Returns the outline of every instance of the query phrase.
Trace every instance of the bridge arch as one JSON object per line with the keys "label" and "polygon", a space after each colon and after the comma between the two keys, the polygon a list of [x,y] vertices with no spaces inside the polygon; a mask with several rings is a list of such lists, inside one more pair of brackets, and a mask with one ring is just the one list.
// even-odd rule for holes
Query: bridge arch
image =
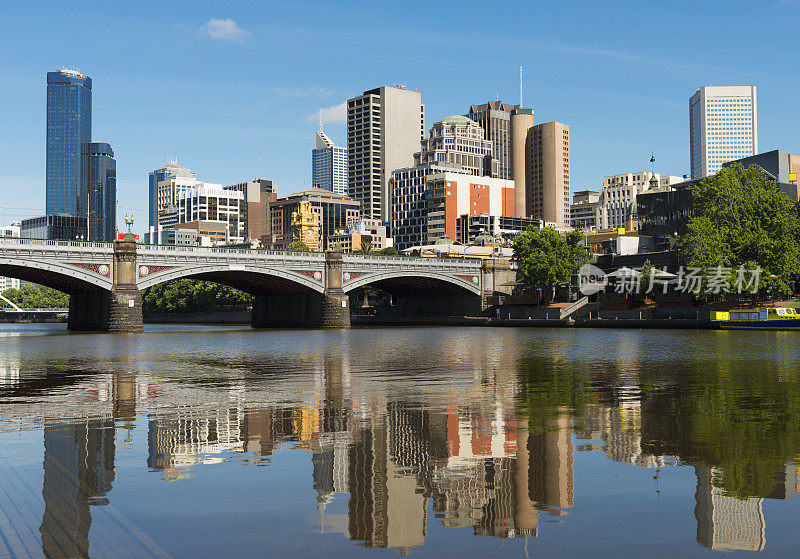
{"label": "bridge arch", "polygon": [[324,292],[323,271],[311,271],[305,273],[277,268],[266,268],[262,266],[245,265],[235,266],[227,265],[210,265],[188,266],[152,273],[140,278],[137,285],[140,290],[175,279],[188,278],[209,281],[225,285],[253,294],[282,294]]}
{"label": "bridge arch", "polygon": [[[480,272],[476,271],[463,277],[444,274],[432,271],[399,270],[397,271],[386,271],[375,273],[368,273],[344,282],[343,290],[347,293],[351,292],[360,287],[370,285],[388,292],[398,294],[429,295],[438,295],[442,294],[463,295],[468,294],[481,295]],[[477,278],[477,282],[472,278]]]}
{"label": "bridge arch", "polygon": [[0,257],[0,275],[20,279],[49,287],[70,294],[103,291],[111,291],[112,285],[112,271],[109,265],[97,265],[97,271],[84,268],[78,265],[50,262],[46,263],[34,260],[10,257]]}

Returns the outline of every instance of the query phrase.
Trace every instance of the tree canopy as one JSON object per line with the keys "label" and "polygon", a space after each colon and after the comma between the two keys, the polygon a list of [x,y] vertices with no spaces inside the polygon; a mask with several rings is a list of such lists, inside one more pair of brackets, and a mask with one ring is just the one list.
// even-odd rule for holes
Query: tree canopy
{"label": "tree canopy", "polygon": [[582,265],[589,261],[589,250],[581,244],[583,237],[579,232],[572,232],[564,236],[559,235],[553,228],[547,227],[540,229],[530,225],[527,230],[514,241],[513,250],[513,258],[518,264],[518,281],[524,284],[535,287],[546,288],[545,295],[548,299],[554,286],[560,283],[569,282],[573,273]]}
{"label": "tree canopy", "polygon": [[[5,297],[21,308],[67,308],[69,305],[69,295],[60,291],[45,286],[34,284],[25,284],[19,289],[7,289],[1,294]],[[0,304],[4,303],[0,300]]]}
{"label": "tree canopy", "polygon": [[800,207],[777,189],[777,184],[758,165],[752,165],[746,169],[739,163],[723,168],[715,175],[704,180],[693,188],[693,201],[694,215],[689,221],[686,233],[679,238],[677,246],[679,254],[688,266],[701,269],[706,278],[712,269],[719,267],[737,269],[742,266],[749,271],[761,267],[760,280],[761,286],[779,293],[789,293],[792,280],[800,274]]}
{"label": "tree canopy", "polygon": [[286,248],[287,251],[302,252],[311,252],[311,250],[304,242],[300,241],[292,241]]}
{"label": "tree canopy", "polygon": [[202,312],[227,307],[248,305],[252,303],[252,295],[218,283],[184,278],[158,284],[144,290],[142,294],[143,310],[147,312]]}

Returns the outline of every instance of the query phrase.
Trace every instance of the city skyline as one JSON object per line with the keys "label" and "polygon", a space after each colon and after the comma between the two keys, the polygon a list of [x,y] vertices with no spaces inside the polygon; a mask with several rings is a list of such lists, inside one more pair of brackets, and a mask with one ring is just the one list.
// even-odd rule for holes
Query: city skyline
{"label": "city skyline", "polygon": [[[656,152],[660,174],[689,174],[688,98],[702,85],[754,84],[759,88],[759,152],[777,149],[798,152],[792,133],[799,119],[791,111],[796,79],[783,74],[782,67],[714,29],[705,29],[709,40],[701,53],[681,39],[696,31],[685,24],[682,12],[642,8],[670,32],[656,42],[646,30],[609,20],[595,7],[585,4],[575,37],[545,30],[534,40],[510,27],[509,33],[486,35],[504,53],[499,62],[495,48],[477,54],[472,46],[456,44],[451,53],[428,59],[413,53],[399,58],[398,47],[424,44],[432,24],[398,16],[390,6],[369,15],[338,14],[324,4],[299,28],[296,8],[278,4],[267,19],[262,8],[233,5],[224,14],[212,13],[201,3],[191,15],[169,5],[154,16],[146,3],[135,8],[129,24],[108,26],[117,40],[114,55],[92,48],[99,38],[66,40],[56,55],[49,46],[35,43],[30,21],[44,34],[62,24],[71,24],[77,38],[85,25],[102,29],[107,14],[16,5],[8,10],[3,46],[26,49],[26,60],[8,60],[2,66],[12,85],[0,94],[5,106],[17,107],[3,115],[14,138],[6,137],[3,152],[15,165],[6,165],[0,177],[0,189],[6,200],[0,210],[4,222],[44,214],[44,74],[63,65],[75,65],[94,79],[94,141],[110,141],[118,159],[119,221],[125,213],[135,215],[137,232],[147,226],[147,173],[175,157],[209,181],[228,185],[246,177],[267,176],[274,180],[281,196],[312,185],[308,159],[321,108],[328,135],[339,145],[347,143],[340,104],[367,89],[400,81],[421,92],[428,124],[495,98],[514,104],[519,102],[518,65],[525,66],[525,105],[534,109],[537,123],[555,120],[571,125],[572,191],[598,187],[602,177],[644,166],[651,152]],[[348,67],[346,60],[323,67],[314,66],[313,52],[323,41],[338,58],[358,48],[359,40],[343,37],[329,45],[330,34],[313,32],[326,25],[338,31],[354,26],[365,28],[385,17],[397,17],[391,33],[362,64]],[[800,9],[797,3],[780,2],[755,8],[748,4],[753,32],[773,30]],[[520,7],[520,17],[535,16],[543,31],[569,9],[556,6]],[[762,47],[792,55],[791,43],[777,33],[765,32]],[[700,21],[714,16],[722,28],[735,14],[721,14],[709,7],[692,8]],[[283,48],[266,50],[259,38],[273,36]],[[642,80],[618,80],[619,72],[640,73]],[[156,29],[142,33],[146,18],[158,18]],[[269,71],[257,76],[256,64]],[[605,26],[588,26],[599,18]]]}

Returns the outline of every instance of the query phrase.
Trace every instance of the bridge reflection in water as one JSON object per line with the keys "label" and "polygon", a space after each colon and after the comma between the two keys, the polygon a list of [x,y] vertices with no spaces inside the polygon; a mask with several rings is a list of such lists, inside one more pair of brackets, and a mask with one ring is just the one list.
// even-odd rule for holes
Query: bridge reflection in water
{"label": "bridge reflection in water", "polygon": [[[541,536],[544,521],[570,522],[569,514],[581,505],[575,489],[576,452],[603,452],[608,460],[650,469],[658,492],[658,476],[685,461],[695,466],[694,512],[698,544],[716,550],[764,549],[767,538],[763,499],[790,499],[796,494],[800,446],[791,432],[795,420],[782,415],[795,404],[775,404],[770,412],[779,416],[766,435],[791,441],[781,455],[756,457],[751,449],[738,449],[735,456],[721,447],[749,442],[745,439],[713,440],[725,426],[699,416],[711,402],[742,412],[730,399],[742,394],[741,385],[725,386],[724,376],[711,371],[716,397],[694,384],[698,378],[626,370],[565,372],[554,358],[533,363],[509,351],[479,364],[468,381],[452,382],[454,373],[424,389],[414,387],[418,379],[384,378],[335,355],[302,357],[307,372],[294,378],[266,372],[256,359],[224,372],[210,361],[204,373],[183,383],[178,373],[63,373],[29,376],[3,372],[0,397],[0,417],[43,422],[44,448],[42,495],[44,510],[39,529],[41,548],[47,557],[102,555],[122,549],[134,556],[165,556],[161,547],[114,508],[114,490],[121,477],[114,469],[122,447],[146,427],[147,468],[166,482],[185,483],[200,468],[226,467],[232,460],[264,465],[267,477],[276,452],[290,448],[306,451],[313,469],[309,482],[316,493],[316,521],[321,532],[339,532],[366,547],[408,549],[425,545],[431,522],[470,529],[476,535],[506,538]],[[12,538],[5,530],[18,522],[11,511],[33,495],[24,475],[6,467],[3,539],[11,551],[30,550],[32,530],[16,530]],[[327,511],[338,500],[347,500],[346,513]],[[767,373],[762,388],[777,378]]]}

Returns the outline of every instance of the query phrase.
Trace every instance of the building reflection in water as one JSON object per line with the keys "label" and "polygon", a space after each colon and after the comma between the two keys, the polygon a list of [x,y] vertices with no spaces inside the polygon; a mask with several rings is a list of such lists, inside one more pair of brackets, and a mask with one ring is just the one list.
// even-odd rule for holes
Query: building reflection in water
{"label": "building reflection in water", "polygon": [[[304,381],[279,389],[262,380],[246,386],[239,377],[224,377],[215,389],[169,382],[167,406],[147,409],[148,467],[170,482],[187,478],[196,465],[220,463],[234,453],[247,453],[246,460],[265,466],[282,443],[309,451],[320,530],[340,532],[367,547],[407,549],[423,545],[428,533],[429,509],[443,526],[471,528],[474,534],[502,538],[539,536],[540,517],[563,517],[575,506],[575,451],[602,451],[609,461],[641,465],[654,470],[656,482],[661,468],[677,465],[682,459],[698,465],[696,439],[684,432],[678,411],[686,396],[680,383],[669,379],[644,381],[630,371],[605,373],[580,384],[562,385],[549,374],[523,379],[513,358],[476,365],[474,384],[438,384],[432,390],[415,392],[412,382],[390,383],[351,373],[345,358],[330,355],[313,364]],[[98,395],[108,413],[79,422],[47,424],[44,430],[44,513],[40,529],[43,550],[47,556],[88,556],[93,506],[107,505],[115,480],[115,454],[118,449],[117,429],[133,431],[141,387],[134,374],[114,373],[106,395]],[[695,514],[698,544],[717,550],[763,550],[767,542],[763,500],[793,498],[798,488],[797,462],[786,464],[772,482],[772,489],[757,496],[736,496],[725,488],[726,467],[696,467]],[[347,499],[346,515],[328,514],[332,501]],[[538,397],[548,390],[559,397]]]}

